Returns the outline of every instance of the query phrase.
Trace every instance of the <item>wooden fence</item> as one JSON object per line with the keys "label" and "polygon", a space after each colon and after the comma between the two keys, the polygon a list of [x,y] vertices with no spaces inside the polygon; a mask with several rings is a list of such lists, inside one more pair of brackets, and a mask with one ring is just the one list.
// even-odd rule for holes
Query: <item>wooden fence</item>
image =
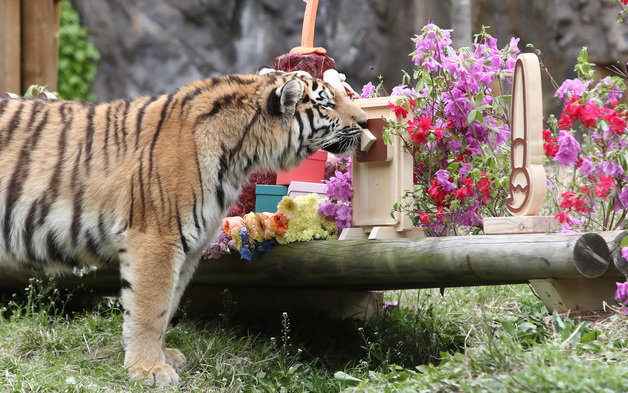
{"label": "wooden fence", "polygon": [[0,94],[7,92],[22,94],[31,84],[46,85],[50,91],[55,91],[57,86],[60,10],[61,0],[0,0]]}

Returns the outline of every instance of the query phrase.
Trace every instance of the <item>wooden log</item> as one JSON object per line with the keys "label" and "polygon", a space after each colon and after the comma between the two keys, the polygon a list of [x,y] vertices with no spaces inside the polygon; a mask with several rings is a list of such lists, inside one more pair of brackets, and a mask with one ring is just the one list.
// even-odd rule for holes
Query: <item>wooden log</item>
{"label": "wooden log", "polygon": [[[359,290],[374,290],[489,285],[520,283],[542,278],[569,279],[598,277],[604,274],[623,278],[616,270],[609,272],[611,257],[606,241],[597,234],[520,234],[516,235],[503,235],[377,240],[315,241],[278,246],[269,252],[250,262],[233,255],[214,260],[204,257],[193,280],[193,284],[219,287],[336,288]],[[118,272],[98,271],[92,276],[98,287],[119,286]],[[60,286],[83,284],[89,286],[92,278],[70,278],[61,281]],[[0,287],[22,285],[16,275],[6,280],[4,273],[0,272]]]}
{"label": "wooden log", "polygon": [[20,70],[21,58],[20,52],[21,48],[20,11],[20,0],[0,0],[0,95],[9,92],[17,94],[22,94],[21,87],[21,74]]}
{"label": "wooden log", "polygon": [[24,89],[33,84],[46,85],[49,91],[56,91],[58,74],[58,45],[59,23],[58,19],[60,14],[58,0],[22,0],[22,10],[21,14],[22,26],[22,88]]}
{"label": "wooden log", "polygon": [[602,261],[606,260],[606,268],[610,263],[610,254],[605,241],[594,234],[527,234],[387,240],[367,240],[322,241],[294,244],[278,247],[251,263],[234,257],[203,261],[194,281],[205,285],[299,287],[340,287],[356,289],[394,289],[520,283],[542,278],[574,278],[591,277],[603,274],[606,270]]}

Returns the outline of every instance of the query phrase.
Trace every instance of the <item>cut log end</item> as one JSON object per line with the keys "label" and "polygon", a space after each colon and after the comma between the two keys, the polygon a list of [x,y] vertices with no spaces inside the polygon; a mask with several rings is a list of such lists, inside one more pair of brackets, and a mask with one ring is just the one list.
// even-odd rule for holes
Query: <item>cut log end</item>
{"label": "cut log end", "polygon": [[611,260],[611,256],[609,248],[606,242],[600,235],[593,233],[586,233],[580,237],[577,241],[573,252],[574,262],[577,269],[582,275],[588,278],[595,278],[600,276],[606,272]]}
{"label": "cut log end", "polygon": [[624,275],[628,277],[628,261],[622,256],[621,249],[621,243],[624,237],[628,236],[628,234],[626,231],[622,231],[620,234],[615,237],[614,241],[614,245],[612,253],[612,256],[615,267]]}

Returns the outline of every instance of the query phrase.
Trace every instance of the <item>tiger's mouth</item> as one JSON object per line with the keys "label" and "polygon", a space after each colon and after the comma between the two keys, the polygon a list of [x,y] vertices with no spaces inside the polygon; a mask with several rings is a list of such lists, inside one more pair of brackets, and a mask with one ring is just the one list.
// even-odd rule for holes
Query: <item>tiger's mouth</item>
{"label": "tiger's mouth", "polygon": [[334,140],[329,142],[330,143],[323,144],[322,149],[333,154],[342,155],[348,155],[353,153],[359,145],[361,138],[362,128],[358,127],[353,129],[349,133],[344,133]]}

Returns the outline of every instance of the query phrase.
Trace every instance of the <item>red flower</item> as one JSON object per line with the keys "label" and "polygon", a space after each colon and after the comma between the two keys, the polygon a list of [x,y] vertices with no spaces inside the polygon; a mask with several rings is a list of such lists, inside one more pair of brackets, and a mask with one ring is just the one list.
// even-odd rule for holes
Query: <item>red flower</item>
{"label": "red flower", "polygon": [[623,135],[626,129],[627,124],[625,119],[618,114],[616,110],[604,108],[601,110],[602,114],[600,118],[606,121],[609,125],[610,130],[615,132],[619,135]]}
{"label": "red flower", "polygon": [[575,210],[583,213],[587,213],[588,209],[583,199],[577,197],[574,191],[567,191],[560,195],[563,199],[560,207],[564,209],[568,209],[568,211]]}
{"label": "red flower", "polygon": [[439,206],[437,211],[436,215],[440,223],[441,221],[441,224],[444,220],[445,212],[444,214],[443,206]]}
{"label": "red flower", "polygon": [[454,196],[458,199],[463,200],[467,197],[473,195],[473,186],[472,188],[473,179],[463,177],[460,179],[465,185],[460,188],[456,191]]}
{"label": "red flower", "polygon": [[596,125],[597,119],[600,115],[600,109],[595,105],[589,102],[587,102],[584,107],[580,109],[580,116],[582,124],[588,127],[593,127]]}
{"label": "red flower", "polygon": [[569,117],[566,113],[562,113],[561,116],[561,117],[558,122],[559,127],[564,130],[572,128],[572,122]]}
{"label": "red flower", "polygon": [[576,95],[574,95],[564,109],[563,114],[567,114],[569,120],[579,120],[580,116],[581,109],[582,109],[579,101],[580,97]]}
{"label": "red flower", "polygon": [[478,181],[477,186],[482,195],[482,200],[487,203],[490,199],[490,191],[491,183],[489,179],[485,176],[482,176],[480,180]]}
{"label": "red flower", "polygon": [[417,145],[427,143],[427,136],[431,127],[432,117],[419,117],[418,119],[412,120],[408,122],[408,126],[406,128],[408,132],[411,136],[412,141]]}
{"label": "red flower", "polygon": [[437,179],[432,179],[431,182],[432,185],[428,188],[428,193],[433,199],[436,205],[442,205],[447,195],[447,192],[443,189],[442,188]]}
{"label": "red flower", "polygon": [[607,176],[603,174],[599,174],[600,181],[596,183],[596,187],[593,189],[596,196],[600,197],[604,200],[606,200],[608,196],[610,189],[615,187],[615,185],[612,176]]}
{"label": "red flower", "polygon": [[417,102],[413,99],[408,99],[408,103],[409,103],[411,108],[413,108],[417,106]]}
{"label": "red flower", "polygon": [[396,116],[399,117],[406,118],[408,113],[407,109],[405,107],[391,103],[390,102],[387,106],[387,107],[392,109]]}
{"label": "red flower", "polygon": [[568,217],[567,211],[564,211],[560,212],[555,215],[555,219],[558,219],[560,223],[562,223],[569,222],[570,220],[569,215]]}
{"label": "red flower", "polygon": [[550,136],[552,135],[550,130],[543,129],[543,137],[545,141],[543,148],[544,152],[547,157],[555,157],[558,151],[557,140],[557,138]]}
{"label": "red flower", "polygon": [[420,219],[421,223],[426,226],[429,225],[430,217],[429,215],[424,212],[420,211],[418,212]]}

